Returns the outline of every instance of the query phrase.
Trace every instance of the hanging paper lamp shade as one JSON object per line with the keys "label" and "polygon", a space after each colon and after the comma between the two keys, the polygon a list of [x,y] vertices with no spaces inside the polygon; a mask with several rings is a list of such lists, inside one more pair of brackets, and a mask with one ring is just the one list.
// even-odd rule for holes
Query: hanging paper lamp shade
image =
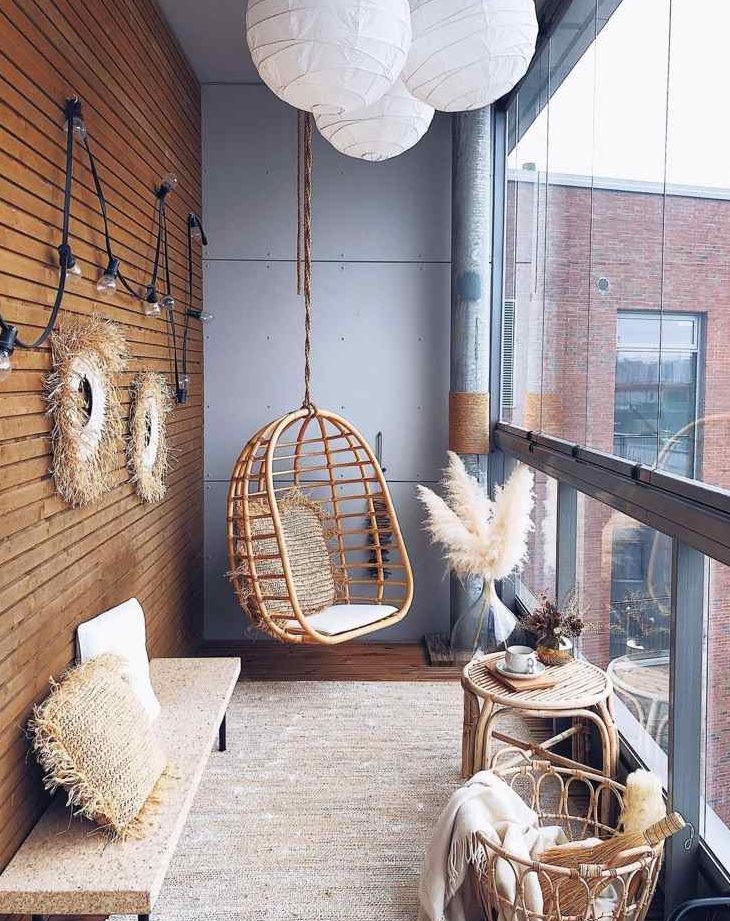
{"label": "hanging paper lamp shade", "polygon": [[391,88],[403,68],[411,41],[410,14],[408,0],[259,0],[249,0],[246,17],[247,42],[255,65],[263,81],[275,94],[294,107],[315,113],[324,110],[338,114],[363,108],[375,102]]}
{"label": "hanging paper lamp shade", "polygon": [[463,111],[479,108],[490,104],[510,90],[525,73],[534,53],[538,30],[534,0],[410,0],[413,38],[402,78],[413,95],[440,111]]}
{"label": "hanging paper lamp shade", "polygon": [[399,79],[393,88],[372,105],[343,115],[315,114],[315,122],[322,136],[341,152],[349,156],[370,161],[380,161],[399,155],[417,143],[429,128],[434,112],[433,108],[415,98]]}

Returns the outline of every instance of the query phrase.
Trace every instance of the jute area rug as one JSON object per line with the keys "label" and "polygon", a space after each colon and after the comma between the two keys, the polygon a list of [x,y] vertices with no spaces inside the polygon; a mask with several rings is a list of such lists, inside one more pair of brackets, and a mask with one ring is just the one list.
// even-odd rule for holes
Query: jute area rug
{"label": "jute area rug", "polygon": [[[159,921],[213,921],[227,919],[267,921],[415,921],[417,886],[424,850],[439,812],[459,782],[463,694],[458,681],[420,682],[241,682],[235,691],[228,715],[228,752],[213,753],[153,915]],[[505,718],[505,728],[520,735],[519,725]]]}

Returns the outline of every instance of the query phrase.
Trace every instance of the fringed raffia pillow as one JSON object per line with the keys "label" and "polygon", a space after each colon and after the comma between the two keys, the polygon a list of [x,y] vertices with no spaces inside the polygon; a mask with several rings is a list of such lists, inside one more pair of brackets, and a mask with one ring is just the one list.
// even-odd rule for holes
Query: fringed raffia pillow
{"label": "fringed raffia pillow", "polygon": [[151,814],[160,800],[162,781],[167,772],[165,756],[153,737],[143,707],[123,678],[124,659],[111,655],[102,655],[70,670],[59,682],[51,681],[51,693],[43,703],[36,707],[29,723],[29,734],[38,759],[45,772],[44,785],[52,793],[61,786],[67,793],[67,803],[74,811],[108,829],[116,838],[143,837]]}
{"label": "fringed raffia pillow", "polygon": [[[290,490],[277,503],[293,583],[301,609],[305,615],[312,615],[333,604],[336,596],[337,583],[327,544],[330,533],[325,515],[319,505],[297,490]],[[263,595],[286,599],[288,592],[276,537],[266,536],[274,530],[268,501],[262,499],[250,505],[253,554],[257,577],[266,576],[261,585]],[[232,574],[244,580],[250,608],[256,608],[255,596],[251,582],[250,567],[243,540],[239,544],[239,551],[244,557],[242,563]],[[265,604],[271,613],[295,616],[291,604],[286,600],[268,600]],[[239,531],[244,531],[241,523]]]}

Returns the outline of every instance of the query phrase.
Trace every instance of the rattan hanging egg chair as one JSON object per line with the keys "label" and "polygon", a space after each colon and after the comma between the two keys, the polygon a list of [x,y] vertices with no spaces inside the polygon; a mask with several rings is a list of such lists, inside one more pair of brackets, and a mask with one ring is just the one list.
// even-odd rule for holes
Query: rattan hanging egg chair
{"label": "rattan hanging egg chair", "polygon": [[340,415],[317,408],[310,399],[311,264],[311,118],[299,115],[300,178],[300,215],[302,250],[298,250],[298,276],[305,302],[305,393],[303,406],[263,426],[247,443],[236,462],[230,482],[227,506],[227,530],[230,577],[240,603],[255,625],[282,642],[336,645],[393,625],[407,615],[413,596],[413,578],[410,563],[383,471],[363,436]]}
{"label": "rattan hanging egg chair", "polygon": [[293,643],[312,642],[338,644],[394,624],[403,618],[411,605],[413,590],[411,567],[385,479],[374,454],[358,431],[336,414],[312,407],[296,410],[265,426],[247,443],[234,468],[228,495],[228,546],[232,581],[241,605],[256,625],[280,640]]}

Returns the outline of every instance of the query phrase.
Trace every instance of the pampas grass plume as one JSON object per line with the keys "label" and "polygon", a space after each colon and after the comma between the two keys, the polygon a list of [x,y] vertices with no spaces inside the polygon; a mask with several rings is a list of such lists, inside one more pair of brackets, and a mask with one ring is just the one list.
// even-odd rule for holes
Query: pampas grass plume
{"label": "pampas grass plume", "polygon": [[468,473],[460,457],[449,451],[449,460],[442,482],[445,500],[423,485],[418,487],[418,495],[426,510],[425,527],[432,541],[441,545],[450,569],[463,580],[476,575],[490,581],[504,578],[524,563],[527,553],[527,538],[533,526],[531,516],[533,505],[533,474],[525,465],[518,465],[503,488],[498,488],[493,502],[476,478]]}

